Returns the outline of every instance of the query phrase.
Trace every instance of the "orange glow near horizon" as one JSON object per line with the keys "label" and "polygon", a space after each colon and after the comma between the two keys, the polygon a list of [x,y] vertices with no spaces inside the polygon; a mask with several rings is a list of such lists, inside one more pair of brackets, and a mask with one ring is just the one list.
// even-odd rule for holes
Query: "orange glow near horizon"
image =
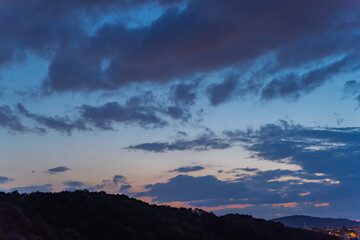
{"label": "orange glow near horizon", "polygon": [[238,208],[238,209],[250,207],[255,206],[254,204],[234,204],[230,205],[222,205],[215,207],[199,207],[202,209],[206,211],[222,210],[225,209],[233,209]]}
{"label": "orange glow near horizon", "polygon": [[135,198],[139,200],[150,204],[154,204],[153,200],[152,202],[153,198],[154,197],[145,196],[143,197],[136,197],[138,198]]}
{"label": "orange glow near horizon", "polygon": [[152,203],[154,203],[163,206],[168,206],[178,208],[184,207],[185,208],[190,208],[194,209],[197,208],[201,209],[205,211],[212,211],[228,209],[238,209],[250,207],[255,206],[254,204],[237,204],[223,205],[211,207],[202,206],[198,207],[193,206],[192,207],[190,202],[175,201],[173,202],[168,202],[159,204],[155,202]]}
{"label": "orange glow near horizon", "polygon": [[[153,202],[154,197],[140,197],[136,199],[146,202],[150,204],[155,204],[161,206],[168,206],[176,208],[189,208],[194,209],[196,208],[201,209],[205,211],[215,211],[227,209],[240,209],[249,207],[256,206],[255,204],[236,204],[222,205],[211,207],[202,206],[196,207],[191,205],[191,202],[181,201],[177,201],[161,203],[154,201]],[[300,204],[297,202],[290,202],[286,203],[264,204],[263,205],[267,206],[271,206],[275,208],[283,207],[286,208],[294,208],[298,206]],[[318,207],[327,207],[331,205],[328,203],[318,203],[313,205],[313,206]],[[300,193],[300,196],[306,196],[310,194],[310,192],[305,192],[307,193]],[[278,217],[282,214],[277,214]]]}
{"label": "orange glow near horizon", "polygon": [[322,203],[320,204],[315,204],[315,207],[319,207],[330,206],[330,204],[328,203]]}
{"label": "orange glow near horizon", "polygon": [[288,202],[290,203],[285,203],[271,204],[271,206],[276,207],[281,207],[290,208],[294,208],[298,206],[298,203],[296,202]]}

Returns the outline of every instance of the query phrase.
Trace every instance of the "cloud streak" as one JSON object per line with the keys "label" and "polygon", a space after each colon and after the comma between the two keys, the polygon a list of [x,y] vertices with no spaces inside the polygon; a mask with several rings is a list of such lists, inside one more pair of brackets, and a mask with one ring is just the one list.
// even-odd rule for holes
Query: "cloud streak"
{"label": "cloud streak", "polygon": [[176,169],[170,170],[169,172],[187,173],[188,172],[200,171],[204,169],[206,169],[202,166],[182,166],[184,167],[180,167]]}
{"label": "cloud streak", "polygon": [[164,142],[142,143],[144,144],[132,145],[126,148],[132,150],[140,150],[154,152],[180,151],[196,151],[217,150],[228,149],[231,145],[225,142],[221,139],[217,138],[210,134],[205,134],[193,140],[178,140],[171,143]]}
{"label": "cloud streak", "polygon": [[45,171],[45,173],[51,174],[51,175],[59,173],[65,172],[70,170],[71,169],[65,166],[58,166],[60,167],[51,168]]}

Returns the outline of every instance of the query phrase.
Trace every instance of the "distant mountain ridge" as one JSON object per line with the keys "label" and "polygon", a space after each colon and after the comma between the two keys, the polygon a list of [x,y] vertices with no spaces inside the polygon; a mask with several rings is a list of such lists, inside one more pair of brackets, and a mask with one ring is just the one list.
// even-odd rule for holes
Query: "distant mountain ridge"
{"label": "distant mountain ridge", "polygon": [[344,219],[326,218],[314,217],[302,215],[292,215],[294,216],[280,217],[282,218],[271,219],[271,221],[278,222],[282,223],[283,224],[288,227],[299,228],[323,228],[327,227],[336,228],[340,228],[344,226],[349,227],[360,227],[360,222],[352,220]]}

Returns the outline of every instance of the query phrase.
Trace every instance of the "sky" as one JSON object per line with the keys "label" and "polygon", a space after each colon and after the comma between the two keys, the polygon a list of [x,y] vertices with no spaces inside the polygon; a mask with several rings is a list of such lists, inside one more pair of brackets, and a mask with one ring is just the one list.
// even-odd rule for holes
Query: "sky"
{"label": "sky", "polygon": [[360,0],[275,0],[226,0],[79,0],[45,1],[0,0],[0,190],[8,192],[17,190],[22,193],[86,189],[127,195],[151,203],[182,207],[200,208],[220,215],[228,213],[250,214],[256,217],[268,219],[295,214],[360,220],[360,124],[360,71]]}

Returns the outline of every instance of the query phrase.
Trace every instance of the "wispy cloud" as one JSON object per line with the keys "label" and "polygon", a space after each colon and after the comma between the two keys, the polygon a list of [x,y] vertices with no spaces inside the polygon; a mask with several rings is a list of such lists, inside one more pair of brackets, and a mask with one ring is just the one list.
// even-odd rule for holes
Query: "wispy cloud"
{"label": "wispy cloud", "polygon": [[16,106],[17,109],[20,114],[34,120],[36,123],[41,125],[49,129],[52,129],[57,131],[64,132],[70,135],[74,129],[81,130],[87,130],[86,126],[85,126],[84,122],[80,121],[81,120],[73,121],[71,120],[67,117],[62,117],[58,116],[52,117],[44,116],[36,114],[30,113],[22,104],[18,103]]}
{"label": "wispy cloud", "polygon": [[213,150],[226,149],[232,146],[223,140],[218,138],[211,134],[204,134],[193,140],[178,140],[174,142],[162,142],[144,143],[127,147],[127,149],[138,150],[157,152],[176,151],[185,151],[183,150],[192,151],[200,151]]}

